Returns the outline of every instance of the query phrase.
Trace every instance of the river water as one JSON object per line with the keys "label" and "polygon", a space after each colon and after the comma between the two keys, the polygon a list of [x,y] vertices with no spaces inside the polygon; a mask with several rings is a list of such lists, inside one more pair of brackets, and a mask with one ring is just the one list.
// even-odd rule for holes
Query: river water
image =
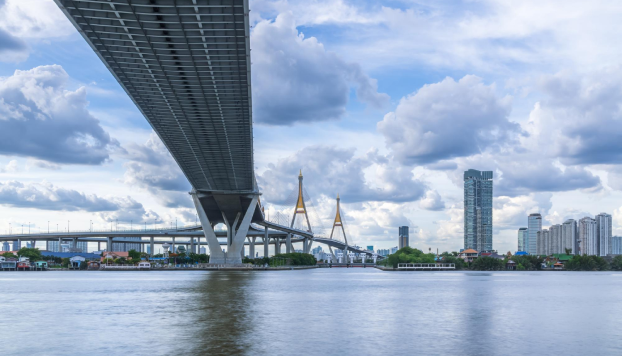
{"label": "river water", "polygon": [[622,355],[622,273],[593,272],[384,272],[373,269],[318,269],[299,271],[219,272],[193,271],[107,272],[0,272],[0,347],[3,354],[12,355],[337,355],[415,354],[422,355]]}

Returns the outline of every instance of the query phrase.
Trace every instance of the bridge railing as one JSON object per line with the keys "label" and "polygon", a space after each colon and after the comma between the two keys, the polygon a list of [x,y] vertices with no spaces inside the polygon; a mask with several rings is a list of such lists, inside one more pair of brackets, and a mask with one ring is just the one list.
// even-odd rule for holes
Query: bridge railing
{"label": "bridge railing", "polygon": [[438,269],[436,270],[445,269],[455,269],[455,263],[398,263],[398,269],[411,269],[418,270],[416,269],[424,270],[422,269],[431,270]]}

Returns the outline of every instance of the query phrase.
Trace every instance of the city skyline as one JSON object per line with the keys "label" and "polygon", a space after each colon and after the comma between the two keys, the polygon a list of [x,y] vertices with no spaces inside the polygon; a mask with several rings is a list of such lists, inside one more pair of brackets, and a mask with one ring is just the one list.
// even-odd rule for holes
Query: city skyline
{"label": "city skyline", "polygon": [[[469,168],[492,171],[496,177],[493,203],[494,249],[504,251],[516,249],[516,231],[529,213],[540,212],[546,226],[585,216],[587,212],[609,211],[615,236],[622,233],[622,170],[617,162],[619,115],[606,93],[618,93],[620,71],[616,41],[594,28],[585,28],[578,42],[571,25],[589,22],[594,16],[614,29],[620,26],[616,20],[622,9],[580,11],[570,20],[539,4],[526,3],[520,15],[503,3],[483,2],[477,6],[470,2],[389,5],[378,2],[296,2],[251,1],[255,138],[257,177],[270,211],[282,209],[302,167],[319,217],[329,226],[334,196],[340,192],[351,239],[360,246],[393,247],[395,226],[411,225],[410,246],[455,250],[464,244],[463,172]],[[33,231],[46,231],[48,220],[62,231],[70,220],[71,229],[106,228],[118,218],[120,224],[194,224],[195,218],[187,181],[133,103],[52,1],[5,1],[0,3],[0,83],[2,144],[0,148],[0,230],[30,224]],[[290,77],[293,86],[311,91],[285,91],[276,83]],[[414,32],[402,31],[404,25],[421,24]],[[426,41],[412,41],[413,35],[425,33]],[[271,50],[277,48],[284,57],[275,57]],[[516,24],[491,31],[498,24]],[[452,24],[448,29],[437,23]]]}

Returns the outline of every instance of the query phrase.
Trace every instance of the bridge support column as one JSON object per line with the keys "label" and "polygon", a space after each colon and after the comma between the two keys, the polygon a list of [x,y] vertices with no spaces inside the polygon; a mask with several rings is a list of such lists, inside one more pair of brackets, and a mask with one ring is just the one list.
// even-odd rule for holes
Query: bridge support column
{"label": "bridge support column", "polygon": [[98,242],[98,251],[101,251],[101,242]]}
{"label": "bridge support column", "polygon": [[191,237],[191,252],[196,254],[196,249],[194,241],[194,238]]}
{"label": "bridge support column", "polygon": [[154,243],[154,238],[152,235],[150,238],[150,255],[151,257],[155,254],[154,249],[155,244]]}
{"label": "bridge support column", "polygon": [[[244,243],[257,206],[259,194],[252,194],[236,196],[226,195],[209,195],[205,197],[214,201],[216,205],[211,205],[219,208],[222,213],[222,218],[228,229],[228,245],[226,253],[222,251],[212,225],[200,200],[197,191],[190,192],[193,199],[206,238],[210,249],[210,263],[238,264],[242,262],[242,255],[244,251]],[[229,225],[227,217],[231,218],[235,216],[234,224]],[[245,203],[250,204],[244,209]],[[251,201],[245,200],[250,198]]]}
{"label": "bridge support column", "polygon": [[268,227],[265,227],[263,242],[264,246],[264,257],[268,257],[269,255],[269,242],[268,231]]}
{"label": "bridge support column", "polygon": [[256,237],[250,237],[248,238],[249,242],[249,258],[254,259],[255,257],[255,247]]}
{"label": "bridge support column", "polygon": [[62,238],[59,238],[58,243],[58,251],[54,251],[57,252],[63,252],[62,245]]}
{"label": "bridge support column", "polygon": [[304,237],[306,238],[303,238],[303,253],[308,253],[308,238]]}
{"label": "bridge support column", "polygon": [[291,234],[288,233],[286,237],[286,253],[291,253],[294,251],[292,251]]}
{"label": "bridge support column", "polygon": [[113,252],[113,237],[108,237],[107,240],[108,240],[107,243],[107,251],[109,252]]}

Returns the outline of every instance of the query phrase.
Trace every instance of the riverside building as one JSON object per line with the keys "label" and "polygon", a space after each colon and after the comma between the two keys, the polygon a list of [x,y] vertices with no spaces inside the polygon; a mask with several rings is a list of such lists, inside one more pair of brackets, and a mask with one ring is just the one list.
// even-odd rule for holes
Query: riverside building
{"label": "riverside building", "polygon": [[528,221],[528,230],[526,246],[527,250],[525,251],[532,255],[537,254],[537,244],[538,242],[537,233],[542,230],[542,219],[541,214],[537,213],[529,214]]}
{"label": "riverside building", "polygon": [[464,172],[464,250],[473,249],[477,251],[489,251],[493,249],[492,235],[493,229],[492,201],[493,193],[493,171],[481,171],[470,169]]}
{"label": "riverside building", "polygon": [[409,246],[409,227],[407,226],[401,226],[400,225],[398,235],[399,233],[399,238],[398,245],[399,249],[400,249],[404,247]]}
{"label": "riverside building", "polygon": [[577,254],[577,222],[573,219],[568,219],[563,223],[562,228],[561,236],[564,253],[566,248],[571,249],[571,254]]}
{"label": "riverside building", "polygon": [[598,232],[597,223],[595,219],[589,217],[585,217],[579,220],[578,229],[578,254],[583,255],[596,255],[598,252]]}
{"label": "riverside building", "polygon": [[618,255],[622,254],[622,236],[612,236],[611,241],[611,251],[610,253],[614,255]]}
{"label": "riverside building", "polygon": [[526,242],[528,238],[528,229],[526,228],[519,228],[518,233],[518,250],[516,251],[526,251],[525,241]]}
{"label": "riverside building", "polygon": [[598,256],[605,256],[610,253],[611,249],[612,225],[612,216],[605,213],[601,213],[596,215],[595,219],[597,226],[597,240]]}

